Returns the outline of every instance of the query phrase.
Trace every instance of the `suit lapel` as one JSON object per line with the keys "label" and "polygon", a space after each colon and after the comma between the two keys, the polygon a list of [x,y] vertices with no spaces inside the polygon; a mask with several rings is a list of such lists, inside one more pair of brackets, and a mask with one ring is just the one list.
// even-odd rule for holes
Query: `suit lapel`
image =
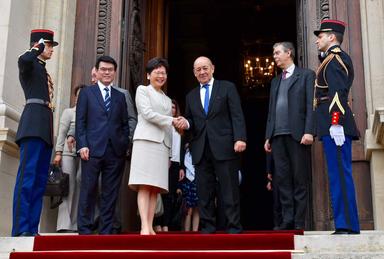
{"label": "suit lapel", "polygon": [[210,114],[213,109],[214,101],[215,98],[219,89],[220,84],[218,80],[214,80],[214,82],[212,88],[211,94],[209,102],[209,108],[207,116]]}
{"label": "suit lapel", "polygon": [[281,82],[281,75],[275,80],[273,80],[273,82],[271,86],[271,90],[270,97],[271,95],[273,100],[272,103],[273,107],[275,107],[278,90]]}
{"label": "suit lapel", "polygon": [[116,96],[120,93],[119,91],[112,87],[111,88],[111,104],[110,111],[108,112],[108,116],[109,118],[112,113],[113,113],[115,108],[116,108],[117,104],[117,100]]}
{"label": "suit lapel", "polygon": [[201,100],[200,91],[201,87],[199,83],[199,85],[196,89],[195,87],[195,92],[193,93],[194,97],[193,95],[193,100],[197,100],[196,102],[197,108],[201,113],[205,115],[205,113]]}
{"label": "suit lapel", "polygon": [[99,88],[97,84],[95,85],[93,85],[95,86],[91,88],[92,93],[94,94],[97,100],[101,106],[104,111],[106,111],[105,109],[104,100],[101,93]]}

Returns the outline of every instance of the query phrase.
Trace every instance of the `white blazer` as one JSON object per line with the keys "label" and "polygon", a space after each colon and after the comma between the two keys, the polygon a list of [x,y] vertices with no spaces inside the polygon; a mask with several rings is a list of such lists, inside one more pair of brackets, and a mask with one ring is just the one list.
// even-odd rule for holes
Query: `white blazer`
{"label": "white blazer", "polygon": [[160,92],[154,89],[152,85],[145,86],[141,85],[137,88],[135,100],[138,114],[138,121],[134,135],[133,140],[139,139],[152,141],[160,143],[164,142],[167,147],[171,148],[172,144],[172,123],[173,119],[172,114],[172,103],[170,98],[161,91]]}

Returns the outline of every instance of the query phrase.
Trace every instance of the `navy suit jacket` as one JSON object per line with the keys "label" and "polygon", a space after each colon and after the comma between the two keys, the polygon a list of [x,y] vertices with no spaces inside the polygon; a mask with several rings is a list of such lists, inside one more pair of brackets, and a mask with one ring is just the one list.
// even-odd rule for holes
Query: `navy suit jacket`
{"label": "navy suit jacket", "polygon": [[108,142],[110,141],[115,152],[119,156],[125,155],[129,144],[129,127],[126,101],[124,94],[113,88],[111,88],[111,107],[109,112],[106,111],[103,98],[97,83],[96,85],[89,86],[81,90],[79,96],[76,108],[76,144],[78,152],[82,147],[88,147],[90,152],[90,157],[101,157],[104,155]]}
{"label": "navy suit jacket", "polygon": [[[19,79],[24,92],[25,99],[37,98],[49,102],[50,100],[48,88],[48,84],[47,71],[45,67],[46,63],[37,57],[44,51],[44,44],[42,43],[35,47],[34,47],[27,51],[19,57],[18,63],[19,69]],[[21,140],[26,138],[35,137],[39,138],[46,142],[51,148],[53,144],[53,115],[52,111],[48,106],[34,103],[25,105],[23,112],[21,116],[16,137],[16,143],[20,145]]]}
{"label": "navy suit jacket", "polygon": [[209,110],[206,116],[200,98],[200,86],[192,89],[186,98],[186,109],[185,116],[189,123],[190,127],[188,131],[191,136],[190,145],[191,155],[192,153],[193,164],[198,164],[202,157],[207,138],[215,159],[220,160],[229,160],[238,158],[240,156],[234,150],[234,143],[239,140],[246,141],[246,128],[239,95],[234,84],[228,81],[216,80],[215,78],[209,104]]}

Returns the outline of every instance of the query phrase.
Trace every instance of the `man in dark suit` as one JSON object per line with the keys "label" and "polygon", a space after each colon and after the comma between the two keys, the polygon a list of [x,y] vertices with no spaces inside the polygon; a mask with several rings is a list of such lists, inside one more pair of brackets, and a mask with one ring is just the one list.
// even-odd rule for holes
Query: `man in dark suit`
{"label": "man in dark suit", "polygon": [[314,105],[317,129],[317,135],[322,142],[327,162],[327,166],[329,181],[329,186],[335,225],[336,230],[333,234],[356,234],[360,233],[359,219],[356,201],[354,183],[352,175],[352,140],[359,140],[359,133],[357,129],[352,111],[348,103],[348,97],[352,84],[354,76],[353,64],[349,55],[341,49],[340,45],[343,41],[343,37],[345,29],[345,23],[337,20],[323,20],[319,29],[313,32],[317,37],[316,43],[318,50],[324,53],[323,60],[317,71],[316,83],[315,88]]}
{"label": "man in dark suit", "polygon": [[52,135],[53,129],[53,83],[45,67],[46,61],[51,58],[53,51],[53,47],[59,44],[53,40],[54,31],[38,29],[31,32],[30,44],[31,48],[19,57],[18,63],[19,71],[19,79],[25,95],[26,104],[20,119],[16,137],[16,142],[20,148],[20,164],[18,170],[14,192],[13,205],[13,219],[12,236],[35,236],[38,232],[38,228],[42,206],[43,196],[47,184],[48,170],[52,151],[53,139]]}
{"label": "man in dark suit", "polygon": [[295,52],[293,44],[289,42],[280,42],[273,45],[273,56],[277,66],[283,70],[283,73],[274,78],[271,83],[269,110],[266,129],[266,139],[264,147],[266,152],[270,152],[273,150],[272,154],[275,165],[275,170],[274,179],[279,190],[280,198],[282,209],[282,222],[279,229],[304,229],[307,200],[307,189],[309,172],[310,146],[313,141],[313,133],[314,129],[312,104],[315,73],[310,70],[297,67],[294,63]]}
{"label": "man in dark suit", "polygon": [[[199,86],[190,91],[186,98],[186,110],[185,114],[187,121],[181,119],[179,123],[185,123],[191,136],[190,146],[193,163],[196,169],[196,179],[201,227],[202,233],[212,233],[216,231],[215,218],[215,196],[219,195],[223,205],[224,214],[226,218],[226,232],[231,233],[238,233],[242,231],[240,220],[240,208],[238,172],[240,166],[239,153],[246,149],[246,128],[239,96],[233,83],[227,81],[213,80],[214,67],[210,59],[206,57],[198,57],[194,63],[194,74],[199,82]],[[216,181],[218,181],[220,193],[215,195]]]}
{"label": "man in dark suit", "polygon": [[116,202],[120,188],[126,153],[129,143],[129,132],[128,117],[125,96],[120,92],[112,87],[112,83],[114,79],[117,67],[116,61],[112,58],[108,56],[102,56],[97,59],[96,66],[99,80],[96,84],[83,89],[80,93],[77,105],[76,116],[76,141],[77,149],[81,157],[82,171],[81,188],[79,204],[78,221],[78,230],[80,234],[92,234],[92,230],[94,215],[94,210],[96,202],[95,198],[97,191],[99,174],[101,178],[100,215],[99,234],[110,234],[112,231],[112,225]]}

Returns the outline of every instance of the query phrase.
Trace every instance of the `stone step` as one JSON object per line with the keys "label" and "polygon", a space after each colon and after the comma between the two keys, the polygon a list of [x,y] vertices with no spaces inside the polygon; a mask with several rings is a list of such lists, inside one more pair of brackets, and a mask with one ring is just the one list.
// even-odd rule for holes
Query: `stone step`
{"label": "stone step", "polygon": [[9,253],[16,251],[19,252],[29,252],[33,250],[34,238],[35,237],[20,237],[14,238],[16,237],[0,237],[0,259],[9,259]]}
{"label": "stone step", "polygon": [[360,235],[331,235],[332,232],[326,231],[306,231],[303,236],[295,235],[295,250],[301,250],[307,253],[323,253],[327,254],[332,253],[348,253],[352,254],[359,253],[376,253],[380,254],[384,253],[384,231],[362,231]]}
{"label": "stone step", "polygon": [[384,252],[368,252],[354,253],[346,252],[344,253],[293,253],[292,255],[292,259],[383,259],[384,257]]}

